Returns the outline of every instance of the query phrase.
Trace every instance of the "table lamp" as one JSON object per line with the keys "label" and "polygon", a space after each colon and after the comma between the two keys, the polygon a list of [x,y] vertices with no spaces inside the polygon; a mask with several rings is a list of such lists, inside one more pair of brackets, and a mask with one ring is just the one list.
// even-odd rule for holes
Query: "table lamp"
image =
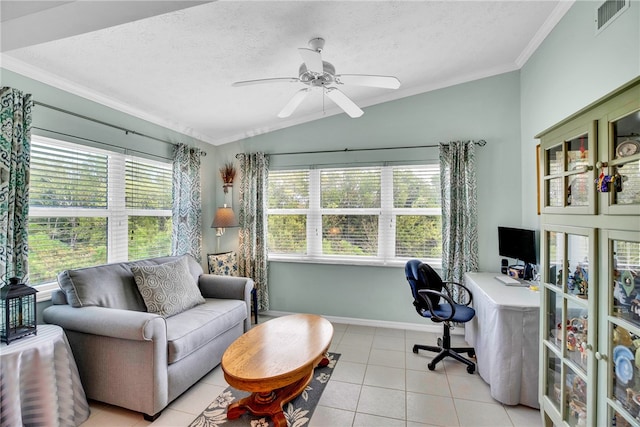
{"label": "table lamp", "polygon": [[239,224],[235,215],[231,207],[228,207],[225,203],[224,206],[218,208],[215,214],[211,227],[216,228],[217,246],[217,252],[219,252],[220,242],[220,238],[224,233],[226,228],[238,227]]}

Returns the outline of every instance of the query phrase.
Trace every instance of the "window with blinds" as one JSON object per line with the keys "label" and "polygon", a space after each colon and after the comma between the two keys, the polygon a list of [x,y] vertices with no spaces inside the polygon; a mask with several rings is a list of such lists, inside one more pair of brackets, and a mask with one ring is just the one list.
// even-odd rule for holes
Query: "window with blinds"
{"label": "window with blinds", "polygon": [[269,172],[268,201],[268,246],[270,259],[322,259],[331,260],[342,259],[346,261],[369,260],[374,262],[401,261],[414,257],[438,262],[441,258],[440,179],[438,165],[417,165],[413,166],[391,166],[273,171]]}
{"label": "window with blinds", "polygon": [[29,250],[30,284],[35,285],[55,281],[57,274],[62,270],[169,254],[171,246],[171,212],[172,170],[170,164],[144,159],[41,137],[33,136],[31,150],[29,230]]}

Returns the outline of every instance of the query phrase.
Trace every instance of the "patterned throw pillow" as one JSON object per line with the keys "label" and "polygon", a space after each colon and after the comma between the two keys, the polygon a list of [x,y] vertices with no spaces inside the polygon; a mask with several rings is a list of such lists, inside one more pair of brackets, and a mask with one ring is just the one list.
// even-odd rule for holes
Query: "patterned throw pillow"
{"label": "patterned throw pillow", "polygon": [[183,257],[176,261],[154,266],[131,266],[134,279],[146,306],[148,312],[158,314],[166,318],[205,302],[195,280],[189,271],[186,258]]}

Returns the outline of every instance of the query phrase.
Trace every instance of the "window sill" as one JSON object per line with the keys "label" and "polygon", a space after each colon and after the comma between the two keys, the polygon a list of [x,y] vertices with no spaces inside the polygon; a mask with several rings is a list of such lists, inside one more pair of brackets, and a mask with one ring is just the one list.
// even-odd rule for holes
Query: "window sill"
{"label": "window sill", "polygon": [[[386,267],[391,267],[396,268],[405,266],[407,261],[412,258],[400,259],[383,260],[375,258],[364,258],[358,257],[348,258],[344,257],[336,258],[320,257],[300,256],[270,255],[268,258],[269,262],[298,263],[316,264],[337,265],[365,266]],[[433,268],[438,270],[441,269],[441,260],[430,260],[426,259],[425,261]]]}
{"label": "window sill", "polygon": [[51,300],[51,296],[53,291],[59,289],[58,282],[52,282],[48,283],[44,283],[33,287],[37,290],[36,298],[36,302],[42,302]]}

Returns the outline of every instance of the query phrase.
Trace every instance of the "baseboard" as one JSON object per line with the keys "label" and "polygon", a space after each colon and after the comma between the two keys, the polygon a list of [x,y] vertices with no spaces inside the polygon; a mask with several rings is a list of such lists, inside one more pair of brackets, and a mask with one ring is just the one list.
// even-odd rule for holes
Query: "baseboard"
{"label": "baseboard", "polygon": [[[438,334],[442,334],[442,326],[436,323],[431,322],[425,319],[427,323],[423,325],[405,322],[400,322],[380,320],[355,318],[323,315],[321,316],[334,323],[385,328],[397,329],[401,329],[424,332],[428,332]],[[261,314],[274,317],[278,317],[297,313],[278,311],[268,310],[259,313]],[[464,335],[464,326],[459,326],[451,329],[451,335]]]}

